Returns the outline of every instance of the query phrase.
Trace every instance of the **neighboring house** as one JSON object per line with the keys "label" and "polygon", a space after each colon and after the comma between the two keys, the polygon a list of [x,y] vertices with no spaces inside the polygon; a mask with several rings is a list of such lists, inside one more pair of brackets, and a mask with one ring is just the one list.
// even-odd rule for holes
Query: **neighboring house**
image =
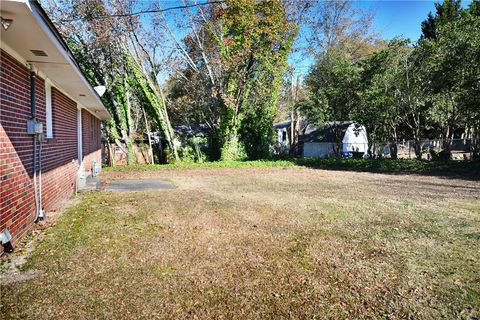
{"label": "neighboring house", "polygon": [[206,153],[209,147],[209,143],[208,139],[210,131],[208,125],[204,124],[190,124],[188,125],[172,125],[176,138],[173,140],[176,146],[184,161],[185,160],[191,160],[201,162],[206,159]]}
{"label": "neighboring house", "polygon": [[191,138],[195,137],[200,138],[207,138],[209,133],[209,127],[205,124],[191,124],[187,125],[181,124],[176,124],[172,125],[172,127],[176,135],[177,135],[183,139]]}
{"label": "neighboring house", "polygon": [[277,133],[277,141],[278,149],[279,147],[278,153],[287,153],[289,152],[290,144],[290,132],[291,120],[287,120],[280,122],[276,123],[275,122],[273,126]]}
{"label": "neighboring house", "polygon": [[2,0],[0,7],[1,22],[0,29],[0,181],[0,239],[2,243],[0,251],[10,251],[12,245],[32,228],[34,222],[56,207],[63,200],[80,188],[88,175],[99,172],[101,163],[100,122],[109,118],[108,113],[97,94],[85,78],[68,47],[37,1],[16,1]]}
{"label": "neighboring house", "polygon": [[[303,157],[313,157],[318,158],[334,156],[338,154],[345,156],[366,156],[368,149],[368,141],[366,131],[364,126],[359,126],[350,121],[338,122],[328,122],[320,126],[314,125],[303,119],[300,126],[301,128],[299,134],[298,141],[300,153]],[[290,129],[291,121],[288,120],[274,124],[274,128],[277,132],[277,142],[281,153],[287,153],[289,150]],[[340,130],[339,134],[340,142],[337,141],[336,129]]]}

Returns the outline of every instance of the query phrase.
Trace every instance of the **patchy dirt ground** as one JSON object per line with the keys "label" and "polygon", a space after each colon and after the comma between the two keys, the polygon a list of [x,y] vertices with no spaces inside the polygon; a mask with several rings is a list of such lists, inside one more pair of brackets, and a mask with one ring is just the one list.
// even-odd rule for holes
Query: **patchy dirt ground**
{"label": "patchy dirt ground", "polygon": [[55,226],[50,229],[22,269],[38,271],[38,275],[25,281],[2,284],[0,312],[8,318],[19,319],[244,318],[309,318],[332,319],[380,318],[397,319],[477,319],[480,315],[480,181],[408,175],[393,175],[319,170],[303,168],[244,168],[240,169],[212,169],[166,170],[143,172],[107,172],[104,179],[164,179],[174,183],[177,189],[126,193],[93,193],[82,196],[82,202],[68,210]]}
{"label": "patchy dirt ground", "polygon": [[54,225],[61,218],[62,214],[66,209],[75,205],[81,201],[80,197],[73,197],[60,203],[55,210],[53,210],[47,213],[48,219],[35,224],[33,229],[30,234],[23,238],[20,242],[15,245],[15,254],[4,254],[0,260],[0,286],[3,286],[31,279],[39,275],[40,271],[30,269],[22,270],[23,265],[27,262],[27,259],[35,249],[37,245],[43,241],[45,232]]}

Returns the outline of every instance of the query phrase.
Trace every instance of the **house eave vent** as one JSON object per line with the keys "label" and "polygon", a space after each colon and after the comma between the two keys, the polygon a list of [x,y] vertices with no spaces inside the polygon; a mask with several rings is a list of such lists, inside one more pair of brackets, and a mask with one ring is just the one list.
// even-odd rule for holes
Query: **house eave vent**
{"label": "house eave vent", "polygon": [[33,55],[42,57],[46,57],[48,56],[46,52],[42,50],[29,50],[31,51]]}

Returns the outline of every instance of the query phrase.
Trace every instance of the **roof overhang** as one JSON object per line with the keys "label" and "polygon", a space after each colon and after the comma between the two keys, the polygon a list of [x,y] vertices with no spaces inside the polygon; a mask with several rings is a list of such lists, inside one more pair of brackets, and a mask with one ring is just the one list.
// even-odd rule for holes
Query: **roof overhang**
{"label": "roof overhang", "polygon": [[[41,76],[48,78],[58,89],[67,94],[70,98],[89,111],[98,118],[102,120],[110,119],[110,115],[96,92],[85,77],[68,47],[43,10],[36,1],[6,0],[1,0],[0,9],[0,14],[3,18],[14,20],[7,31],[0,26],[0,37],[2,50],[15,54],[15,58],[37,70]],[[39,50],[45,52],[48,56],[37,56],[32,51]]]}

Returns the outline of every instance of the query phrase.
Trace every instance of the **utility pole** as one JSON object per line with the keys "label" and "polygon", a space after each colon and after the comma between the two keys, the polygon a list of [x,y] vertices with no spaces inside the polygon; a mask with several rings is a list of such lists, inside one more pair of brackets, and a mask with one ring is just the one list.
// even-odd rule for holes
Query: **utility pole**
{"label": "utility pole", "polygon": [[302,75],[298,74],[296,79],[296,83],[294,83],[294,76],[292,70],[291,75],[291,113],[290,118],[291,116],[290,135],[290,153],[296,154],[298,150],[297,151],[298,143],[298,137],[300,129],[300,116],[298,111],[296,108],[296,104],[298,100],[300,86],[301,76]]}
{"label": "utility pole", "polygon": [[291,73],[291,82],[290,101],[290,105],[291,103],[290,110],[290,116],[291,120],[290,129],[290,137],[289,141],[290,149],[290,153],[294,153],[293,146],[294,148],[295,134],[295,99],[294,78],[294,72],[292,68]]}

